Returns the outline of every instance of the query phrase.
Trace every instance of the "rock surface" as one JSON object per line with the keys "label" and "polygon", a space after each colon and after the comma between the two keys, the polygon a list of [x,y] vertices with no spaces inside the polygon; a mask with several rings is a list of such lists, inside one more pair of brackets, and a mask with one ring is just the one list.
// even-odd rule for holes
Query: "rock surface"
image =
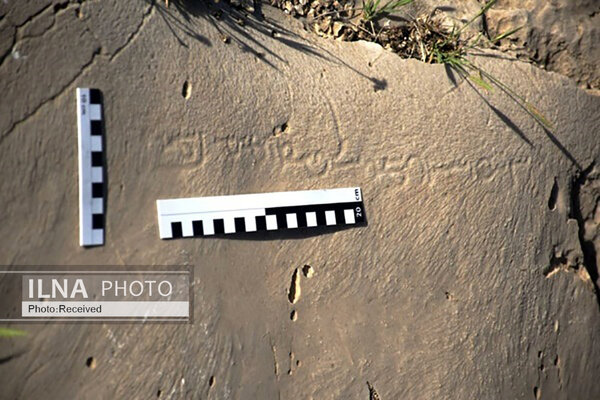
{"label": "rock surface", "polygon": [[[520,106],[499,92],[481,93],[440,66],[401,59],[372,44],[331,42],[303,31],[299,22],[265,7],[266,20],[234,21],[227,12],[217,21],[201,6],[164,7],[141,2],[112,1],[75,3],[0,3],[0,48],[5,52],[0,65],[0,263],[20,265],[194,265],[194,324],[183,325],[67,324],[24,325],[28,338],[0,339],[0,384],[3,398],[216,398],[264,399],[325,398],[368,399],[367,379],[383,399],[513,399],[600,399],[600,310],[594,288],[598,274],[593,242],[597,243],[600,100],[577,88],[569,79],[522,62],[483,57],[476,61],[532,102],[554,122],[554,131],[544,131]],[[162,241],[158,238],[155,199],[163,198],[351,186],[363,187],[369,226],[316,236],[270,235],[257,240],[209,239]],[[108,168],[107,245],[91,249],[78,247],[77,165],[75,87],[99,87],[104,94]],[[301,290],[291,303],[288,291],[295,270]],[[15,291],[0,284],[0,300]],[[311,279],[300,272],[311,265]]]}
{"label": "rock surface", "polygon": [[[524,60],[531,61],[544,68],[571,78],[582,88],[587,89],[600,90],[600,45],[600,2],[596,0],[557,0],[549,1],[527,0],[498,0],[486,14],[484,27],[479,19],[472,26],[487,33],[492,38],[519,27],[523,28],[498,44],[502,50]],[[460,27],[480,10],[487,0],[419,0],[399,9],[399,14],[418,15],[437,9],[448,16],[451,22]]]}
{"label": "rock surface", "polygon": [[500,47],[511,50],[519,57],[532,61],[549,70],[560,73],[575,80],[580,87],[600,91],[600,45],[600,3],[596,0],[561,0],[547,1],[500,0],[496,6],[487,13],[487,20],[493,36],[520,26],[524,27]]}

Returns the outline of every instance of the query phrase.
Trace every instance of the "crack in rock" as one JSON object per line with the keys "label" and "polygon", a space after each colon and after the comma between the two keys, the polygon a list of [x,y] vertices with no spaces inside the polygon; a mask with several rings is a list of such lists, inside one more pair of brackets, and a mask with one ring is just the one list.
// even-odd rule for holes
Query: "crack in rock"
{"label": "crack in rock", "polygon": [[[20,24],[11,25],[14,30],[11,44],[8,50],[0,56],[0,68],[5,61],[10,55],[15,53],[15,49],[22,40],[31,38],[40,37],[47,33],[55,24],[56,16],[68,9],[68,6],[72,3],[69,1],[54,4],[49,4],[28,17],[25,21]],[[52,16],[53,20],[51,25],[46,28],[41,34],[35,35],[22,35],[22,31],[27,29],[33,22],[43,17],[48,10],[52,10]],[[78,3],[77,8],[83,3]]]}
{"label": "crack in rock", "polygon": [[95,61],[97,56],[101,53],[102,47],[97,47],[94,51],[91,58],[87,63],[83,65],[80,71],[70,80],[55,94],[42,102],[31,112],[26,115],[22,118],[12,123],[11,125],[4,134],[0,135],[0,144],[20,125],[25,122],[30,118],[36,115],[41,108],[48,103],[53,101],[59,97],[82,75],[93,65]]}
{"label": "crack in rock", "polygon": [[154,7],[154,3],[152,2],[142,17],[141,21],[134,31],[130,34],[125,43],[120,47],[116,49],[110,57],[110,61],[114,60],[117,56],[129,46],[138,36],[149,18],[153,13]]}
{"label": "crack in rock", "polygon": [[[33,14],[34,15],[29,16],[25,21],[20,24],[16,24],[12,25],[14,32],[11,44],[9,48],[5,53],[0,56],[0,66],[1,68],[4,62],[13,52],[19,41],[18,38],[20,30],[26,27],[38,17],[43,14],[52,7],[52,4],[49,4]],[[10,22],[10,17],[6,20]]]}
{"label": "crack in rock", "polygon": [[[597,257],[599,252],[594,241],[596,237],[600,243],[600,232],[598,232],[598,222],[593,220],[600,215],[600,171],[596,170],[594,163],[591,163],[589,167],[580,172],[577,177],[573,180],[571,188],[571,208],[570,217],[576,220],[578,225],[578,235],[579,241],[583,255],[583,264],[597,298],[599,308],[600,307],[599,274]],[[595,235],[590,235],[588,231],[590,225],[594,225]],[[588,236],[592,236],[591,240]]]}
{"label": "crack in rock", "polygon": [[[109,62],[111,62],[130,45],[132,44],[139,35],[152,13],[155,5],[151,3],[143,15],[140,22],[135,29],[129,36],[123,45],[118,48],[111,54],[103,54],[103,47],[101,42],[94,51],[90,60],[81,67],[80,71],[52,96],[38,104],[33,110],[12,123],[5,132],[0,133],[0,144],[21,124],[33,116],[47,103],[53,101],[63,94],[87,69],[93,65],[98,55],[108,56]],[[48,5],[28,18],[25,22],[17,26],[10,49],[0,57],[0,67],[2,67],[4,61],[12,54],[19,43],[19,29],[23,28],[52,7],[55,16],[71,8],[73,8],[68,6],[75,3],[68,1],[60,3]],[[81,7],[82,2],[77,2],[77,7]]]}
{"label": "crack in rock", "polygon": [[3,357],[0,358],[0,365],[7,363],[20,357],[24,354],[25,354],[25,351],[21,351],[21,352],[14,353],[7,356]]}

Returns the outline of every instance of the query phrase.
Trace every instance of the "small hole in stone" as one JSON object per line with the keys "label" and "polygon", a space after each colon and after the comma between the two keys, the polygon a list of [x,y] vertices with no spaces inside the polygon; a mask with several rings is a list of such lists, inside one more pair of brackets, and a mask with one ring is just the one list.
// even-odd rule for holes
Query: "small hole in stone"
{"label": "small hole in stone", "polygon": [[86,361],[86,366],[91,369],[95,369],[96,365],[96,359],[95,361],[94,357],[88,357]]}
{"label": "small hole in stone", "polygon": [[273,136],[277,136],[276,137],[287,132],[289,128],[288,124],[286,122],[281,125],[275,126],[273,130]]}
{"label": "small hole in stone", "polygon": [[209,379],[209,386],[212,387],[214,386],[215,382],[215,377],[213,376],[212,375]]}
{"label": "small hole in stone", "polygon": [[310,278],[314,275],[314,271],[312,267],[309,265],[304,265],[303,269],[302,270],[305,277]]}
{"label": "small hole in stone", "polygon": [[162,391],[160,390],[159,389],[156,393],[156,398],[160,398],[162,394]]}
{"label": "small hole in stone", "polygon": [[296,321],[298,317],[297,312],[296,310],[292,310],[292,312],[290,314],[290,318],[292,321]]}
{"label": "small hole in stone", "polygon": [[533,391],[535,399],[539,399],[541,395],[541,391],[537,386],[533,388]]}
{"label": "small hole in stone", "polygon": [[185,99],[189,99],[191,95],[191,84],[187,81],[185,81],[182,88],[182,95]]}
{"label": "small hole in stone", "polygon": [[301,292],[300,281],[300,273],[298,268],[297,267],[292,275],[292,278],[290,286],[288,293],[288,299],[291,304],[294,304],[299,300]]}
{"label": "small hole in stone", "polygon": [[558,185],[555,177],[554,181],[550,194],[548,201],[548,208],[551,210],[555,210],[558,197]]}

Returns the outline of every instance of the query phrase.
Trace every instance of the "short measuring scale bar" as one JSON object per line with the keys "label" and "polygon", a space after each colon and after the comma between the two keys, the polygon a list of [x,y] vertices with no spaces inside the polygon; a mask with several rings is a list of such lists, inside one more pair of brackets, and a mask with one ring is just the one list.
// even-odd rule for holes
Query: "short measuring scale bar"
{"label": "short measuring scale bar", "polygon": [[79,192],[79,224],[80,228],[79,237],[81,246],[91,246],[104,244],[105,197],[104,178],[105,168],[104,164],[105,160],[103,137],[103,122],[102,115],[101,94],[99,89],[77,88],[78,146]]}
{"label": "short measuring scale bar", "polygon": [[187,237],[198,237],[215,235],[303,228],[331,226],[360,225],[366,221],[361,189],[357,187],[345,188],[268,193],[158,200],[157,205],[160,239],[169,239]]}

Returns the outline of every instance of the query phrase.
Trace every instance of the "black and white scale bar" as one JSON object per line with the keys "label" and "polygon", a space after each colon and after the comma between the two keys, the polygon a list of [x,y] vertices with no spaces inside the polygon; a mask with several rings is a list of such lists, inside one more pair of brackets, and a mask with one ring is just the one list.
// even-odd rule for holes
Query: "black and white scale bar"
{"label": "black and white scale bar", "polygon": [[79,191],[79,206],[80,246],[102,245],[104,241],[104,208],[105,198],[104,175],[104,164],[105,160],[103,144],[103,126],[102,115],[101,94],[99,89],[77,88],[78,145]]}
{"label": "black and white scale bar", "polygon": [[226,234],[323,226],[339,226],[365,223],[365,212],[360,188],[340,188],[336,189],[285,192],[179,199],[157,200],[157,206],[160,238],[165,239],[206,236],[218,234]]}

